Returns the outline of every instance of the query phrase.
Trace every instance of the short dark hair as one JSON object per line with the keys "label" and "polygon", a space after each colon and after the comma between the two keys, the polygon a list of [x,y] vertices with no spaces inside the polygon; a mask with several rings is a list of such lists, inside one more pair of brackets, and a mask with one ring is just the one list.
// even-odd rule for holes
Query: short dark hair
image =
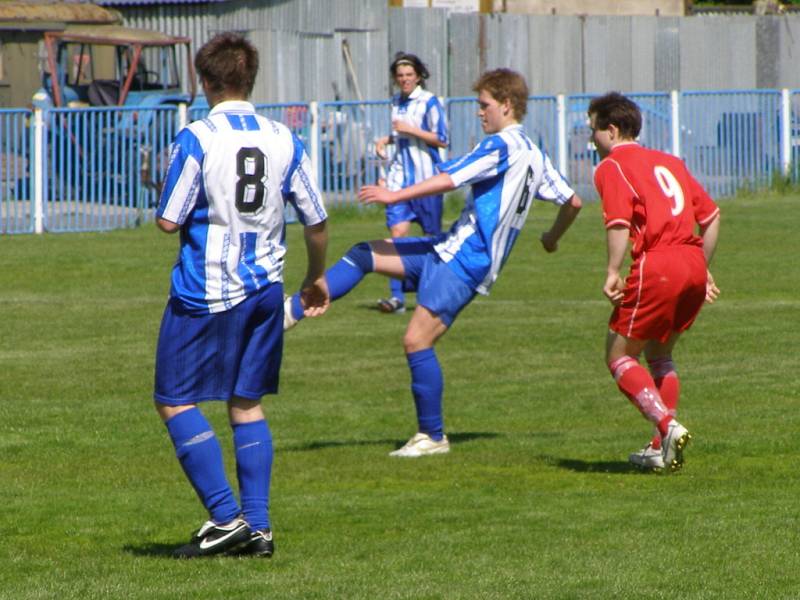
{"label": "short dark hair", "polygon": [[252,92],[259,66],[258,50],[243,36],[232,32],[225,32],[215,36],[200,48],[195,57],[195,66],[198,73],[212,93],[231,92],[248,99]]}
{"label": "short dark hair", "polygon": [[424,88],[424,83],[430,76],[429,72],[426,66],[421,60],[420,58],[413,54],[402,52],[396,53],[393,61],[390,66],[390,70],[392,77],[395,77],[399,66],[404,65],[412,66],[416,74],[421,80],[420,85]]}
{"label": "short dark hair", "polygon": [[487,91],[496,100],[501,103],[509,100],[516,120],[522,121],[527,112],[527,101],[529,93],[527,85],[523,76],[517,72],[506,68],[500,68],[483,73],[473,85],[473,90],[479,93],[483,90]]}
{"label": "short dark hair", "polygon": [[596,129],[605,130],[612,124],[618,128],[620,133],[623,137],[633,139],[637,138],[641,130],[642,122],[641,112],[637,104],[627,97],[617,92],[612,92],[596,97],[591,100],[587,113],[590,117],[594,115]]}

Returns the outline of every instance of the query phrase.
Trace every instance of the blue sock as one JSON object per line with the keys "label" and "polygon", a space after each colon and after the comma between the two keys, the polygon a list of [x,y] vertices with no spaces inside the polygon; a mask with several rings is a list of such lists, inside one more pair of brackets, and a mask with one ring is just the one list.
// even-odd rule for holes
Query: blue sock
{"label": "blue sock", "polygon": [[390,281],[390,296],[396,298],[402,302],[405,302],[405,298],[403,290],[403,284],[402,280],[392,278]]}
{"label": "blue sock", "polygon": [[214,523],[221,524],[229,522],[240,514],[240,510],[226,477],[220,445],[209,423],[198,409],[194,408],[180,413],[168,420],[165,424],[175,447],[177,457],[186,475]]}
{"label": "blue sock", "polygon": [[419,431],[430,435],[433,440],[441,440],[444,434],[442,408],[443,380],[442,372],[434,348],[430,348],[411,353],[406,355],[411,374],[411,386],[416,408]]}
{"label": "blue sock", "polygon": [[270,528],[269,511],[269,503],[270,483],[273,454],[272,436],[266,420],[258,421],[232,425],[237,466],[237,473],[243,513],[252,530],[261,530]]}
{"label": "blue sock", "polygon": [[[332,302],[345,295],[357,285],[366,274],[374,270],[371,248],[365,241],[355,245],[336,263],[325,274]],[[297,320],[303,319],[303,312],[299,292],[292,295],[292,316]]]}

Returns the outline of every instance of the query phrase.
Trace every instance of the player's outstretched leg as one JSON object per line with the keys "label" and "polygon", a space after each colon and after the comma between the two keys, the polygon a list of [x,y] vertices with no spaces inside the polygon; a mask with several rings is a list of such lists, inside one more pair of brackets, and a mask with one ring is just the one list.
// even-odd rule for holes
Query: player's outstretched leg
{"label": "player's outstretched leg", "polygon": [[[328,284],[331,302],[345,295],[358,285],[366,274],[374,271],[374,264],[371,247],[366,241],[356,244],[336,263],[326,271],[326,279]],[[298,292],[291,296],[287,296],[284,305],[284,330],[292,327],[299,321],[304,318],[303,309],[300,298],[300,293]]]}

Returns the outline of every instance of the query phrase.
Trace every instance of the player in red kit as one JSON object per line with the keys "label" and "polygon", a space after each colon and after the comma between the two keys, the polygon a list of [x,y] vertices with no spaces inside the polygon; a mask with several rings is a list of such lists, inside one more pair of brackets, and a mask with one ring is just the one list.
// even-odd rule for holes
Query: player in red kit
{"label": "player in red kit", "polygon": [[[640,451],[630,456],[630,462],[647,469],[676,471],[683,466],[683,451],[691,438],[687,429],[675,419],[680,385],[671,353],[681,334],[691,326],[705,301],[714,302],[719,292],[707,267],[716,247],[720,223],[719,208],[689,172],[681,159],[662,152],[644,148],[635,141],[641,129],[641,113],[634,102],[619,93],[610,93],[591,100],[588,111],[593,141],[602,160],[595,171],[595,184],[602,201],[608,252],[607,274],[603,292],[615,307],[610,319],[605,358],[619,388],[657,429],[652,441]],[[620,272],[630,239],[632,261],[629,275],[623,279]],[[643,350],[650,371],[638,362]]]}

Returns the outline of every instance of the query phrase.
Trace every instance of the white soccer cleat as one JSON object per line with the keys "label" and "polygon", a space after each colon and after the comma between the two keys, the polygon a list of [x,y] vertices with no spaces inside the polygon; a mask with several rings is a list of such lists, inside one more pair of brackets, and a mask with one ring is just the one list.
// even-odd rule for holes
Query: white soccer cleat
{"label": "white soccer cleat", "polygon": [[692,439],[687,429],[673,419],[668,426],[668,432],[662,439],[662,451],[664,466],[670,472],[674,472],[680,470],[684,463],[683,451]]}
{"label": "white soccer cleat", "polygon": [[664,462],[661,449],[654,449],[650,442],[643,448],[637,452],[629,455],[629,462],[634,465],[642,469],[646,470],[661,471],[664,467]]}
{"label": "white soccer cleat", "polygon": [[439,441],[434,440],[427,434],[419,432],[414,436],[402,447],[388,454],[391,456],[398,457],[417,457],[448,453],[450,449],[447,437],[445,436]]}
{"label": "white soccer cleat", "polygon": [[297,321],[292,315],[292,295],[284,295],[284,316],[283,327],[284,331],[290,329],[296,325]]}
{"label": "white soccer cleat", "polygon": [[405,302],[396,297],[392,297],[387,299],[381,299],[377,301],[377,306],[380,312],[388,314],[394,313],[395,314],[401,314],[406,312]]}

